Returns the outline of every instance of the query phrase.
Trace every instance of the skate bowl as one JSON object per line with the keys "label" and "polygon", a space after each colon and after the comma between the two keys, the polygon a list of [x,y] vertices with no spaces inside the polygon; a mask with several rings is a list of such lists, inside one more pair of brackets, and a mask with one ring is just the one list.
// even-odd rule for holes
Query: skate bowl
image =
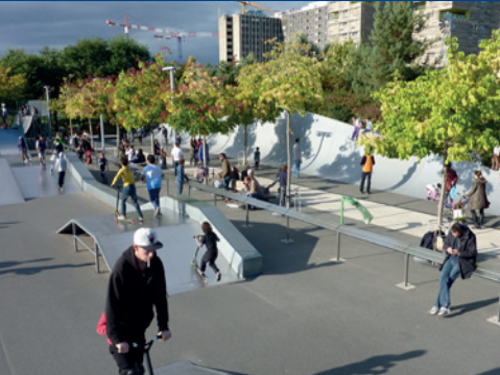
{"label": "skate bowl", "polygon": [[[164,196],[160,199],[162,216],[154,218],[151,202],[141,205],[145,220],[143,226],[155,228],[164,247],[156,253],[164,262],[169,293],[173,294],[200,288],[203,284],[190,265],[197,246],[193,237],[197,234],[201,234],[201,223],[208,220],[220,240],[218,244],[219,256],[216,262],[222,273],[222,283],[235,281],[239,279],[258,276],[262,271],[262,256],[218,209],[208,204],[186,197],[175,198]],[[74,218],[57,230],[58,234],[73,235],[74,250],[78,252],[82,249],[89,250],[94,256],[97,273],[103,268],[111,270],[119,257],[133,242],[133,234],[139,226],[137,224],[114,222],[114,214],[91,217]],[[68,167],[81,189],[110,207],[110,212],[114,211],[116,200],[116,191],[96,181],[90,172],[74,154],[68,154]],[[216,284],[212,271],[208,268],[209,285]],[[135,212],[134,208],[127,203],[127,212]],[[198,256],[198,261],[205,250],[202,247]]]}

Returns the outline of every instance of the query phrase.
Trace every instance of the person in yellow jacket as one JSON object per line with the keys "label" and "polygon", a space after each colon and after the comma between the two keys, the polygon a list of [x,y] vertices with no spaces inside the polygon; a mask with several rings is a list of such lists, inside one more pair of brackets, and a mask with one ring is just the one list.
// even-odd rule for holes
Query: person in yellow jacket
{"label": "person in yellow jacket", "polygon": [[364,193],[365,178],[367,180],[367,184],[366,191],[367,194],[371,194],[370,190],[371,188],[371,176],[373,169],[374,164],[375,166],[375,159],[372,154],[372,150],[370,147],[370,151],[365,151],[365,153],[361,159],[360,163],[363,167],[362,168],[362,172],[360,190],[361,193]]}
{"label": "person in yellow jacket", "polygon": [[122,178],[123,182],[123,186],[121,206],[121,214],[118,218],[118,220],[126,220],[126,201],[128,198],[130,196],[138,214],[138,218],[141,223],[143,220],[143,215],[137,200],[137,195],[135,183],[135,179],[132,170],[128,166],[128,161],[127,157],[121,157],[120,160],[121,168],[116,175],[112,182],[112,187],[115,187],[117,181]]}

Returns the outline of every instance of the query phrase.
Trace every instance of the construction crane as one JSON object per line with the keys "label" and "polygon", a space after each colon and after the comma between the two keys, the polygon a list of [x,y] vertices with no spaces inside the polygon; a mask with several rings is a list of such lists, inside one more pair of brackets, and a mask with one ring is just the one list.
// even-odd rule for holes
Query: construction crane
{"label": "construction crane", "polygon": [[179,62],[182,62],[182,41],[184,41],[186,40],[181,37],[176,35],[163,35],[155,34],[154,37],[157,38],[173,39],[177,39],[177,48],[178,52]]}
{"label": "construction crane", "polygon": [[242,5],[242,14],[245,14],[246,12],[246,8],[247,6],[251,6],[258,9],[273,13],[275,13],[275,11],[265,7],[261,5],[251,1],[236,1]]}
{"label": "construction crane", "polygon": [[128,23],[128,18],[126,13],[125,16],[125,24],[117,23],[110,20],[106,20],[106,23],[110,26],[116,26],[124,28],[124,33],[128,36],[130,29],[134,29],[148,31],[158,33],[167,34],[161,37],[171,39],[178,39],[179,63],[183,62],[182,61],[182,51],[181,42],[185,40],[186,37],[192,38],[197,37],[218,37],[220,33],[216,32],[178,32],[167,29],[157,28],[132,24]]}

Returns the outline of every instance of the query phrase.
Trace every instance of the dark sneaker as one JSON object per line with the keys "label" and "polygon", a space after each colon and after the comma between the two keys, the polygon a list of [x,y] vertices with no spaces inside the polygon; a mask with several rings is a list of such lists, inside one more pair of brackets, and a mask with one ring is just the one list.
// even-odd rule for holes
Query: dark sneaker
{"label": "dark sneaker", "polygon": [[218,283],[221,279],[221,275],[220,271],[216,273],[216,279]]}

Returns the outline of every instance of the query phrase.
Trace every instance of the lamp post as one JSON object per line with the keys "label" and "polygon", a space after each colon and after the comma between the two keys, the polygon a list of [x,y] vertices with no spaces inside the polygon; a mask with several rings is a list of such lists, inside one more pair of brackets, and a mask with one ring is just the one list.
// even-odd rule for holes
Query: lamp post
{"label": "lamp post", "polygon": [[[72,76],[70,73],[69,78],[66,83],[67,83],[67,86],[68,94],[69,96],[69,92],[71,80],[73,78],[73,74]],[[72,119],[70,115],[70,132],[72,138],[73,136],[73,132]]]}
{"label": "lamp post", "polygon": [[48,114],[48,127],[49,127],[48,135],[49,141],[52,137],[51,124],[51,116],[49,106],[49,90],[50,86],[46,85],[44,87],[46,91],[47,108]]}
{"label": "lamp post", "polygon": [[[170,82],[172,97],[171,95],[171,100],[173,100],[173,95],[175,88],[174,73],[177,68],[172,66],[170,66],[162,68],[163,71],[167,71],[170,72]],[[153,146],[153,137],[152,139],[152,148]],[[175,141],[175,136],[174,138],[174,143]],[[166,145],[165,146],[166,148]]]}

